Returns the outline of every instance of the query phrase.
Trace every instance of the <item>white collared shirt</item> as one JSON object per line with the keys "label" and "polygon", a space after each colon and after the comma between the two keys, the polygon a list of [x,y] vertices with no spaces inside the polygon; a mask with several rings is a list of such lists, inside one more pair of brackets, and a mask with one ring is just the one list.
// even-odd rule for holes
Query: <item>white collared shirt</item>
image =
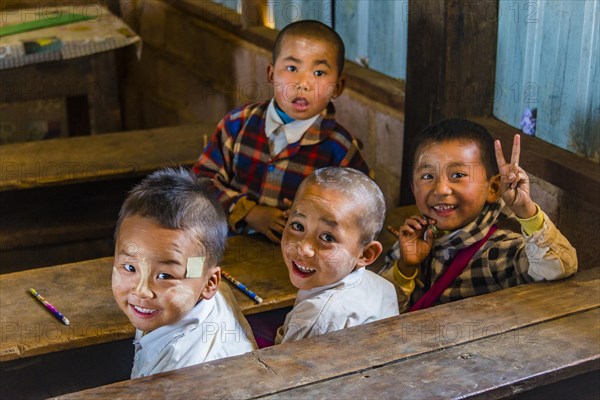
{"label": "white collared shirt", "polygon": [[307,290],[299,290],[296,299],[294,307],[287,315],[283,326],[278,329],[275,343],[279,343],[297,340],[343,329],[348,327],[361,325],[378,320],[394,316],[399,314],[397,297],[394,286],[382,277],[364,268],[360,268],[336,283]]}
{"label": "white collared shirt", "polygon": [[145,335],[142,331],[136,330],[134,343],[135,347],[134,361],[131,378],[136,378],[198,364],[209,361],[242,354],[256,349],[256,344],[250,327],[238,306],[229,288],[222,285],[217,293],[209,300],[202,300],[187,314],[175,324],[163,326]]}
{"label": "white collared shirt", "polygon": [[[265,134],[269,140],[274,140],[277,144],[273,152],[272,157],[278,154],[289,144],[295,143],[300,140],[304,134],[322,114],[318,114],[308,119],[302,120],[295,120],[284,125],[284,122],[278,114],[275,107],[275,99],[272,99],[268,106],[265,121]],[[272,138],[272,136],[280,134],[275,132],[280,128],[285,133],[285,141]]]}

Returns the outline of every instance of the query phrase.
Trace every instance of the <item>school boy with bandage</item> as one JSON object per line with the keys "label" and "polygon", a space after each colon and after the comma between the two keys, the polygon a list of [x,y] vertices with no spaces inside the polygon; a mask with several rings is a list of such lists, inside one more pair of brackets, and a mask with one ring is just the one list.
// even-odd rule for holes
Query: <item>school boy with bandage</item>
{"label": "school boy with bandage", "polygon": [[212,185],[207,179],[197,179],[190,171],[168,168],[153,173],[132,189],[121,208],[115,234],[115,253],[112,280],[112,288],[116,302],[135,327],[135,354],[131,378],[141,377],[252,351],[256,346],[251,330],[229,289],[225,286],[219,289],[220,277],[219,263],[224,251],[227,234],[227,223],[225,214],[210,192]]}

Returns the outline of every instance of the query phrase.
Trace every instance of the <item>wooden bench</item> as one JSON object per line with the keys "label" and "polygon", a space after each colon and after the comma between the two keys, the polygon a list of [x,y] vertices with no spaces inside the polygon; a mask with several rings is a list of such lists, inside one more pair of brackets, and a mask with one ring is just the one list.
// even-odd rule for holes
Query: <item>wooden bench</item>
{"label": "wooden bench", "polygon": [[116,133],[5,145],[0,146],[0,200],[2,207],[0,234],[0,250],[2,257],[0,272],[4,273],[35,267],[58,264],[111,255],[112,236],[118,212],[127,191],[145,175],[163,166],[176,165],[191,166],[197,159],[203,147],[205,135],[210,135],[215,127],[210,124],[192,125]]}
{"label": "wooden bench", "polygon": [[[63,399],[164,398],[380,398],[399,397],[408,399],[481,397],[486,398],[508,397],[537,387],[600,371],[600,268],[593,268],[564,281],[534,283],[504,290],[316,337],[259,350],[243,355],[129,381],[121,382],[59,397]],[[599,392],[597,387],[578,388],[594,395]]]}
{"label": "wooden bench", "polygon": [[2,162],[2,169],[0,177],[0,191],[99,181],[143,176],[156,169],[166,165],[191,165],[198,159],[203,147],[203,134],[211,134],[214,130],[214,124],[196,124],[153,129],[112,133],[82,137],[75,137],[4,145],[0,146],[0,158]]}

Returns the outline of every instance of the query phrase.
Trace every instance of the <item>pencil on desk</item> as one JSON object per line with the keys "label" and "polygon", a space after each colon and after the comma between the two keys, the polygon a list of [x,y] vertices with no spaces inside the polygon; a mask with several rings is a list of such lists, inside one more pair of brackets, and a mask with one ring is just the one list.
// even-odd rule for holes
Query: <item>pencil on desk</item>
{"label": "pencil on desk", "polygon": [[228,273],[222,269],[221,274],[229,281],[242,291],[247,295],[258,303],[262,303],[263,299],[250,290],[243,284],[234,278]]}
{"label": "pencil on desk", "polygon": [[42,296],[34,289],[30,287],[29,291],[32,295],[44,305],[55,317],[61,321],[66,325],[70,325],[70,321],[61,313],[53,306]]}

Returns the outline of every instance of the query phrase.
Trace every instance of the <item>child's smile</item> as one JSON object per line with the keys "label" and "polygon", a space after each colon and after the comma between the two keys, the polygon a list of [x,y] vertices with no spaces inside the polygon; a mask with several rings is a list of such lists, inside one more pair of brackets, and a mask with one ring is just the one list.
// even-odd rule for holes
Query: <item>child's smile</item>
{"label": "child's smile", "polygon": [[442,203],[444,204],[438,204],[431,207],[433,214],[441,218],[447,217],[459,207],[456,205],[448,204]]}
{"label": "child's smile", "polygon": [[115,264],[113,269],[112,286],[116,302],[136,328],[147,332],[176,322],[193,308],[201,298],[202,290],[208,278],[186,278],[187,258],[197,256],[197,246],[191,238],[181,230],[164,228],[152,219],[138,216],[132,216],[124,219],[119,229],[115,251]]}
{"label": "child's smile", "polygon": [[292,261],[292,264],[294,268],[292,273],[298,274],[301,278],[306,278],[310,276],[316,272],[316,269],[308,268],[301,265],[294,261]]}
{"label": "child's smile", "polygon": [[298,288],[306,290],[338,282],[352,272],[356,268],[366,265],[362,259],[363,247],[360,243],[361,229],[356,223],[361,207],[351,200],[350,196],[338,191],[324,188],[316,184],[308,184],[298,193],[282,237],[281,243],[283,256],[287,266],[292,284]]}
{"label": "child's smile", "polygon": [[413,191],[417,205],[422,213],[429,218],[436,220],[436,227],[442,230],[452,231],[463,227],[476,219],[487,202],[493,202],[497,200],[498,196],[492,181],[487,178],[478,146],[474,142],[452,141],[425,144],[419,148],[415,157],[415,163],[413,177]]}

